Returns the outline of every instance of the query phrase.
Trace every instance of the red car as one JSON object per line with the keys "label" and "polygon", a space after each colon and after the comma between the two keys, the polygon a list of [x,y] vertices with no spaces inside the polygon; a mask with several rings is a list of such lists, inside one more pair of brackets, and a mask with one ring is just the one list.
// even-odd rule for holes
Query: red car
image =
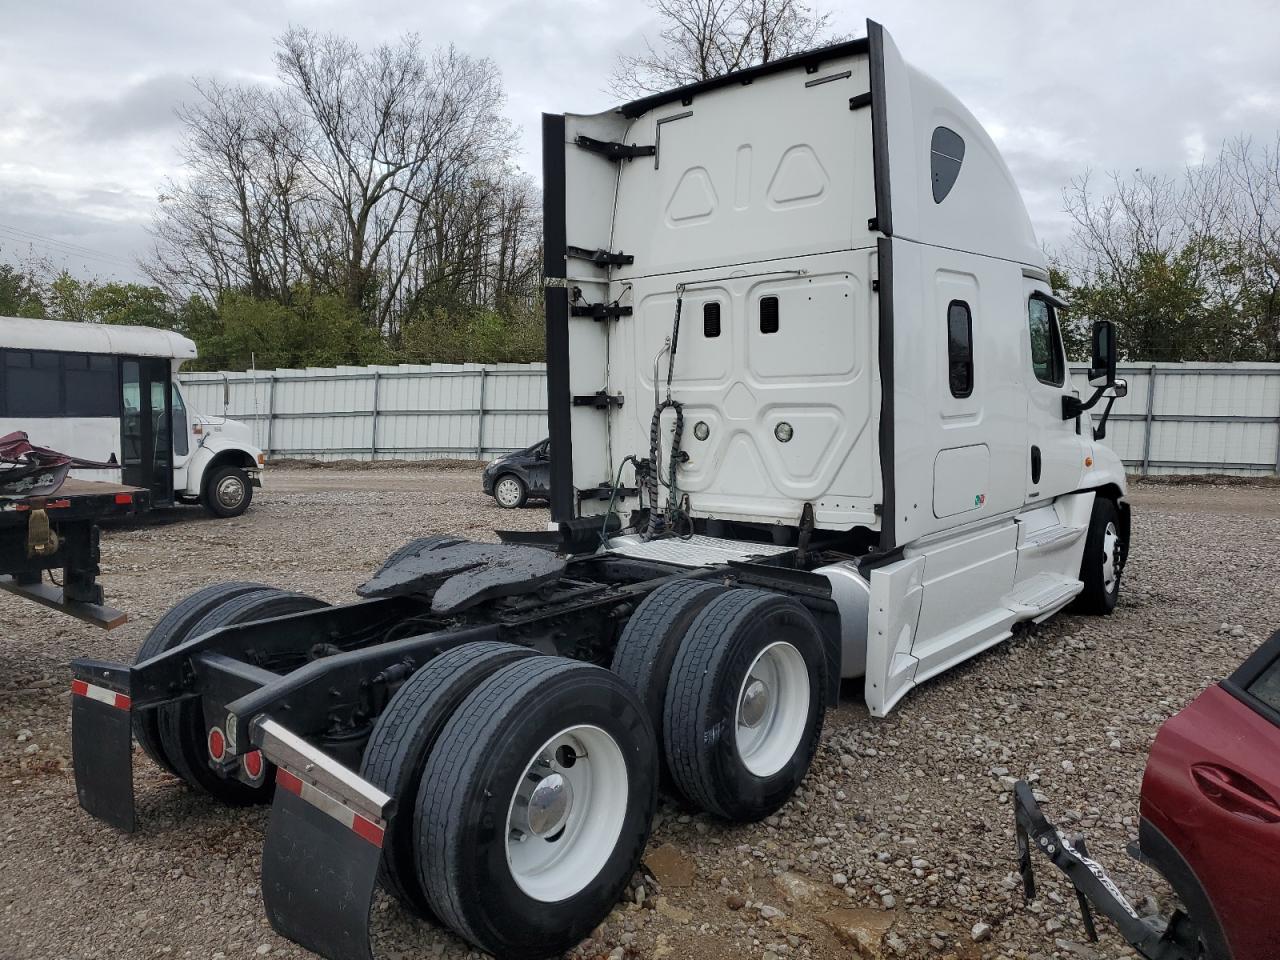
{"label": "red car", "polygon": [[1150,960],[1273,960],[1280,958],[1280,634],[1279,630],[1228,678],[1206,689],[1196,700],[1162,726],[1152,747],[1141,790],[1139,839],[1131,854],[1166,877],[1182,905],[1169,917],[1140,917],[1100,866],[1089,857],[1082,838],[1068,839],[1045,819],[1026,783],[1016,784],[1015,799],[1020,866],[1027,898],[1035,896],[1030,849],[1037,848],[1068,876],[1076,889],[1088,933],[1096,939],[1089,905],[1111,918],[1135,949]]}

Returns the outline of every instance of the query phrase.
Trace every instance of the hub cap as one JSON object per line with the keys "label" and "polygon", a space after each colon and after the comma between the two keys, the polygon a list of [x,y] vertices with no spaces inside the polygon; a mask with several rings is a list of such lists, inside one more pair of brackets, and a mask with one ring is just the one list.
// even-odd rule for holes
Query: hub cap
{"label": "hub cap", "polygon": [[243,500],[245,495],[244,483],[237,477],[229,476],[222,479],[216,487],[216,495],[219,502],[224,508],[233,509],[238,507]]}
{"label": "hub cap", "polygon": [[1109,521],[1104,532],[1103,551],[1102,579],[1105,590],[1110,593],[1115,590],[1118,580],[1118,564],[1120,541],[1116,525]]}
{"label": "hub cap", "polygon": [[495,491],[498,502],[505,507],[516,507],[521,499],[521,487],[519,481],[509,476],[499,481]]}
{"label": "hub cap", "polygon": [[808,671],[802,654],[790,643],[776,642],[763,649],[754,660],[740,688],[735,715],[735,741],[741,761],[751,773],[760,777],[768,777],[783,769],[794,755],[804,736],[809,712],[810,695]]}
{"label": "hub cap", "polygon": [[513,879],[525,894],[542,902],[556,902],[571,897],[592,883],[613,853],[627,812],[628,774],[622,751],[612,736],[597,726],[581,725],[567,728],[546,742],[529,762],[513,794],[507,817],[506,855]]}

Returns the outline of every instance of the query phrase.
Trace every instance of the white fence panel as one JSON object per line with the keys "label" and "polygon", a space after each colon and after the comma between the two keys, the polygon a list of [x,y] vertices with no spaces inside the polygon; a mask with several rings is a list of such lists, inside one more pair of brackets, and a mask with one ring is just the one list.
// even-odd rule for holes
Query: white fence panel
{"label": "white fence panel", "polygon": [[225,415],[252,423],[256,442],[271,458],[356,459],[485,459],[533,444],[547,435],[545,369],[541,364],[521,365],[435,364],[217,373],[186,373],[179,375],[191,406],[202,413]]}
{"label": "white fence panel", "polygon": [[[185,373],[180,376],[192,408],[210,414],[225,414],[252,423],[256,442],[271,458],[380,459],[488,458],[533,444],[547,435],[545,365],[435,364],[221,373]],[[1106,438],[1134,473],[1222,473],[1260,475],[1280,473],[1280,364],[1132,363],[1119,368],[1129,385],[1129,396],[1115,403]],[[1084,366],[1072,367],[1082,397],[1088,395]]]}

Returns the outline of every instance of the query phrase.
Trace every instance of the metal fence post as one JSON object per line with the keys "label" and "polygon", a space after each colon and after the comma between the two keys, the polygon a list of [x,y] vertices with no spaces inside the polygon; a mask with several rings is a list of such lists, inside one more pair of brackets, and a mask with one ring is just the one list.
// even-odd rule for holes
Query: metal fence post
{"label": "metal fence post", "polygon": [[1153,362],[1149,369],[1149,378],[1146,402],[1143,452],[1142,475],[1149,475],[1150,456],[1153,426],[1154,398],[1157,373],[1157,367]]}
{"label": "metal fence post", "polygon": [[480,378],[479,387],[478,416],[476,438],[476,460],[484,460],[484,434],[485,412],[485,389],[487,378],[487,368],[482,366],[479,372]]}
{"label": "metal fence post", "polygon": [[267,415],[266,446],[265,455],[266,459],[271,459],[272,449],[272,431],[274,416],[274,401],[276,386],[276,376],[272,374],[269,381],[269,388],[267,410]]}
{"label": "metal fence post", "polygon": [[376,370],[373,373],[373,388],[372,411],[370,443],[370,462],[376,461],[377,439],[377,432],[379,412],[380,371]]}
{"label": "metal fence post", "polygon": [[1280,408],[1277,411],[1277,443],[1275,469],[1275,474],[1280,478]]}

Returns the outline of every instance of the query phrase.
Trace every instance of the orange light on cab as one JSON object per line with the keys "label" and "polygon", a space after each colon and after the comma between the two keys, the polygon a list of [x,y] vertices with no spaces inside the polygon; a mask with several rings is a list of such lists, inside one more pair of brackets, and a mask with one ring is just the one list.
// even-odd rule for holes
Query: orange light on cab
{"label": "orange light on cab", "polygon": [[1086,468],[1093,466],[1093,458],[1090,456],[1086,456],[1085,461],[1084,459],[1084,464]]}

